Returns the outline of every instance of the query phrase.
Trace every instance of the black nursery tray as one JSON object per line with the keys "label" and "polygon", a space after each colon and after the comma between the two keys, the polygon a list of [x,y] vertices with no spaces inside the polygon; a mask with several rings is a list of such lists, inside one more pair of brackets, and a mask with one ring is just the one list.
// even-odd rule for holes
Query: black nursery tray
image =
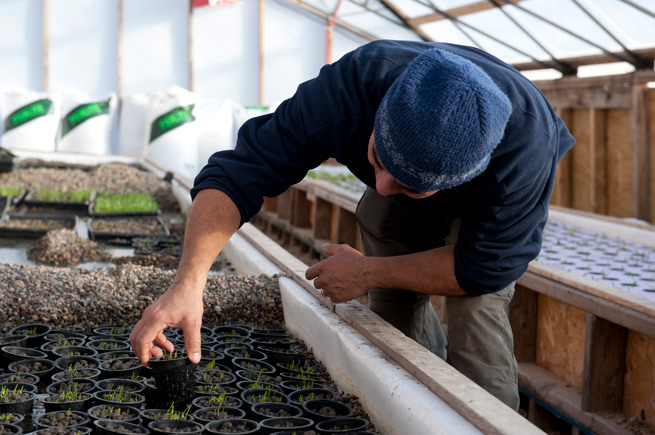
{"label": "black nursery tray", "polygon": [[90,205],[92,202],[96,192],[91,192],[89,200],[81,201],[65,201],[41,200],[34,198],[35,192],[29,192],[22,201],[27,207],[38,208],[44,208],[52,210],[64,210],[74,212],[81,215],[87,215]]}
{"label": "black nursery tray", "polygon": [[0,147],[0,172],[11,172],[14,168],[14,160],[16,156],[8,150]]}
{"label": "black nursery tray", "polygon": [[156,236],[164,236],[170,234],[167,225],[158,217],[109,217],[105,218],[95,218],[90,220],[88,233],[90,239],[98,241],[106,241],[116,244],[127,245],[131,245],[134,238]]}
{"label": "black nursery tray", "polygon": [[158,216],[162,213],[160,209],[153,211],[135,211],[113,212],[99,212],[94,210],[94,204],[92,203],[88,205],[87,211],[89,216],[100,218],[119,217],[151,217]]}
{"label": "black nursery tray", "polygon": [[78,219],[74,216],[5,216],[0,221],[0,237],[7,238],[21,238],[32,239],[41,237],[51,230],[60,229],[69,229],[73,230],[77,227]]}

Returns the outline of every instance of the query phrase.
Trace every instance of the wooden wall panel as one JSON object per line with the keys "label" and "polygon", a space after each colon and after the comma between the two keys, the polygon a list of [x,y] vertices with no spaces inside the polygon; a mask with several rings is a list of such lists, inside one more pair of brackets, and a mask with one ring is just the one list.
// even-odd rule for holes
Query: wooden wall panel
{"label": "wooden wall panel", "polygon": [[584,350],[586,327],[586,313],[580,309],[563,303],[539,293],[538,308],[536,359],[538,365],[559,376],[575,387],[581,389],[583,384]]}
{"label": "wooden wall panel", "polygon": [[606,136],[607,150],[606,171],[607,193],[606,199],[607,203],[607,211],[609,215],[619,217],[632,217],[634,213],[634,203],[632,145],[631,112],[627,109],[614,109],[607,111],[607,131]]}
{"label": "wooden wall panel", "polygon": [[655,426],[655,339],[643,335],[629,330],[627,339],[626,354],[626,368],[624,381],[623,412],[628,415],[638,416],[651,426]]}

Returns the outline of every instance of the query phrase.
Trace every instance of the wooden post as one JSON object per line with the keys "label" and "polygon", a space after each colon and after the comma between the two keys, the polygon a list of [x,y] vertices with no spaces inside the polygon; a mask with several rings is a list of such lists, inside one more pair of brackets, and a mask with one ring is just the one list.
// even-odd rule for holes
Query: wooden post
{"label": "wooden post", "polygon": [[606,190],[605,178],[606,174],[606,154],[605,150],[606,146],[605,139],[606,124],[605,119],[605,111],[601,109],[590,108],[589,127],[590,135],[589,135],[592,152],[590,163],[593,168],[593,179],[590,181],[594,184],[591,192],[593,195],[593,212],[603,214],[607,213]]}
{"label": "wooden post", "polygon": [[633,217],[635,206],[633,179],[633,160],[632,156],[633,142],[631,123],[632,114],[630,109],[609,109],[607,113],[607,171],[606,176],[608,191],[607,203],[609,215],[620,217]]}
{"label": "wooden post", "polygon": [[44,74],[43,81],[44,79],[43,88],[44,92],[49,92],[49,0],[43,0],[43,62]]}
{"label": "wooden post", "polygon": [[264,98],[264,87],[265,83],[264,76],[264,62],[265,58],[264,54],[265,44],[264,45],[265,39],[264,33],[265,27],[265,0],[259,0],[259,42],[258,46],[259,60],[259,85],[258,104],[261,106],[265,105]]}
{"label": "wooden post", "polygon": [[332,214],[332,204],[318,197],[317,196],[314,205],[314,214],[313,237],[316,239],[324,239],[329,240],[330,238]]}
{"label": "wooden post", "polygon": [[652,197],[655,196],[655,89],[648,89],[647,97],[648,101],[648,116],[646,124],[648,129],[648,141],[649,163],[649,171],[650,177],[648,181],[650,192],[649,198],[650,202],[649,211],[650,209],[650,223],[655,224],[655,198]]}
{"label": "wooden post", "polygon": [[337,243],[343,243],[348,244],[353,247],[355,247],[357,238],[356,227],[357,226],[356,219],[354,214],[342,208],[339,208],[338,215],[337,238]]}
{"label": "wooden post", "polygon": [[119,113],[123,98],[123,38],[124,16],[124,5],[123,0],[118,0],[118,18],[117,41],[117,94],[119,109]]}
{"label": "wooden post", "polygon": [[651,219],[649,206],[649,202],[653,193],[650,189],[649,182],[649,173],[655,169],[649,165],[648,132],[648,98],[647,96],[648,90],[645,84],[634,83],[633,88],[633,102],[631,122],[633,142],[632,152],[633,160],[633,194],[635,199],[633,217],[647,221]]}
{"label": "wooden post", "polygon": [[509,318],[514,339],[514,348],[515,356],[518,362],[534,362],[536,354],[538,298],[538,294],[520,284],[516,284],[515,288],[515,292],[509,307]]}
{"label": "wooden post", "polygon": [[[552,197],[553,199],[552,203],[556,205],[567,207],[571,207],[571,192],[572,188],[571,177],[571,167],[572,153],[570,150],[558,165],[556,175],[556,181]],[[558,114],[566,124],[570,131],[573,131],[572,118],[570,109],[564,109],[560,108],[556,110]]]}
{"label": "wooden post", "polygon": [[291,188],[286,191],[277,197],[278,199],[278,203],[277,210],[278,216],[281,220],[285,220],[290,221],[292,215],[293,201],[293,188]]}
{"label": "wooden post", "polygon": [[608,321],[587,313],[586,318],[586,332],[583,377],[582,400],[581,407],[583,411],[591,412],[610,411],[618,411],[622,410],[624,370],[626,350],[626,329]]}
{"label": "wooden post", "polygon": [[194,7],[193,0],[188,1],[189,6],[188,11],[188,22],[187,37],[188,41],[187,46],[188,54],[188,90],[192,92],[194,88],[193,67],[193,15]]}
{"label": "wooden post", "polygon": [[294,189],[293,212],[291,222],[292,225],[299,228],[311,228],[311,219],[312,203],[307,199],[307,195],[305,191],[298,189]]}

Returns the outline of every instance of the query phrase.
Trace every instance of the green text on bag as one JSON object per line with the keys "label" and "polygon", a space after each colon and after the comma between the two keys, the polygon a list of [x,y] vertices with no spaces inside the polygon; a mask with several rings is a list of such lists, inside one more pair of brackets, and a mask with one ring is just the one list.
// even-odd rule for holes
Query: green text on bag
{"label": "green text on bag", "polygon": [[54,108],[51,100],[46,98],[46,99],[37,100],[16,110],[9,115],[5,120],[4,128],[5,132],[21,126],[35,119],[49,114],[53,112]]}
{"label": "green text on bag", "polygon": [[152,123],[149,142],[151,143],[156,139],[166,133],[186,123],[193,122],[195,118],[192,113],[195,105],[194,104],[184,107],[181,106],[173,109],[155,119]]}
{"label": "green text on bag", "polygon": [[61,136],[64,137],[65,135],[85,121],[97,116],[109,113],[110,99],[105,100],[107,101],[96,102],[79,105],[72,110],[62,119],[61,132]]}

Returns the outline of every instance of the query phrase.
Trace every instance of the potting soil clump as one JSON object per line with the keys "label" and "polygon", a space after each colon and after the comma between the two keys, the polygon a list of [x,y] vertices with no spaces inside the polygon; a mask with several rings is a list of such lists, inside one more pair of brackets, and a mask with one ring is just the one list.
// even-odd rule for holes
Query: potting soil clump
{"label": "potting soil clump", "polygon": [[[106,324],[132,324],[138,321],[142,312],[164,292],[172,282],[175,272],[159,268],[138,266],[130,264],[104,268],[92,271],[44,266],[3,265],[0,268],[0,325],[4,333],[16,325],[32,322],[39,322],[64,326],[80,326],[85,328]],[[208,279],[204,296],[204,323],[223,324],[248,322],[263,325],[279,325],[284,322],[277,276],[242,277],[227,275],[211,275]]]}
{"label": "potting soil clump", "polygon": [[94,242],[79,236],[72,230],[66,229],[48,231],[45,236],[37,240],[30,245],[27,252],[27,257],[35,263],[56,266],[73,266],[82,263],[96,261],[108,261],[110,257],[101,246]]}

